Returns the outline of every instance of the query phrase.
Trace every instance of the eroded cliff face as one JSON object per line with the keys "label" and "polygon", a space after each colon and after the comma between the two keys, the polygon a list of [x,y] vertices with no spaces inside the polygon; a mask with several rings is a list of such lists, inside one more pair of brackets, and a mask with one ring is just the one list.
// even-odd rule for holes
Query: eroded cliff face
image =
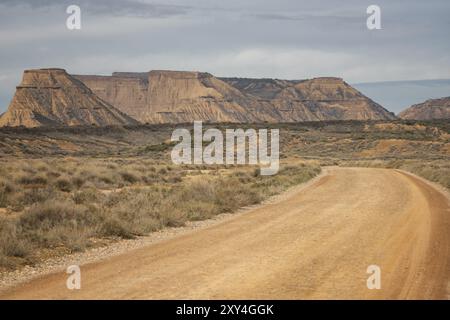
{"label": "eroded cliff face", "polygon": [[140,123],[178,123],[195,121],[247,123],[254,122],[287,122],[354,119],[359,120],[394,119],[395,116],[338,78],[321,78],[293,81],[270,79],[221,78],[203,72],[167,71],[153,71],[141,73],[119,72],[109,76],[87,75],[69,75],[62,69],[26,70],[8,111],[0,118],[0,125],[16,126],[23,125],[29,127],[47,125],[123,125]]}
{"label": "eroded cliff face", "polygon": [[100,126],[113,125],[128,125],[139,123],[101,99],[81,82],[68,74],[64,69],[47,69],[25,70],[21,84],[17,86],[16,91],[7,111],[0,118],[0,126],[22,126],[31,127],[67,125],[71,126],[80,125],[96,125]]}
{"label": "eroded cliff face", "polygon": [[173,71],[151,71],[147,73],[114,73],[111,77],[99,76],[75,76],[93,90],[97,95],[141,122],[156,123],[166,123],[189,122],[196,120],[215,122],[288,122],[326,120],[340,120],[355,119],[359,120],[378,119],[394,119],[395,115],[389,112],[338,78],[317,78],[309,80],[292,81],[271,79],[217,78],[208,73]]}
{"label": "eroded cliff face", "polygon": [[399,117],[403,119],[418,120],[423,120],[446,119],[450,119],[450,97],[445,97],[443,98],[435,99],[431,99],[426,101],[422,103],[413,105],[400,113],[399,112]]}
{"label": "eroded cliff face", "polygon": [[128,115],[136,119],[140,118],[141,114],[147,109],[148,85],[148,78],[147,73],[115,73],[111,76],[106,76],[90,75],[86,76],[74,75],[75,78],[82,81],[87,86],[99,97],[103,100],[115,106]]}
{"label": "eroded cliff face", "polygon": [[259,79],[221,78],[224,81],[234,86],[244,92],[257,97],[262,101],[269,103],[279,112],[280,120],[284,122],[297,121],[332,120],[387,120],[396,118],[394,114],[388,111],[349,85],[340,78],[328,77],[324,77],[305,80],[295,80]]}
{"label": "eroded cliff face", "polygon": [[100,97],[136,119],[144,123],[166,123],[189,122],[196,120],[219,122],[246,122],[259,121],[256,117],[246,110],[252,100],[235,88],[207,73],[195,72],[167,71],[151,71],[147,73],[115,73],[109,77],[76,75],[75,77],[86,84]]}

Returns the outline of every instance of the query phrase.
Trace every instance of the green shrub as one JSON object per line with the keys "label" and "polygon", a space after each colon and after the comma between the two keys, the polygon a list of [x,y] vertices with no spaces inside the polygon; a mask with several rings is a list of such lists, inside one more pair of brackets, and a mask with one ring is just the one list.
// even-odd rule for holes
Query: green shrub
{"label": "green shrub", "polygon": [[18,178],[18,183],[22,184],[23,185],[46,185],[48,182],[48,180],[46,176],[39,174],[40,175],[35,175],[27,174],[29,175],[24,175]]}
{"label": "green shrub", "polygon": [[15,192],[16,188],[14,184],[8,181],[1,179],[0,180],[0,207],[6,207],[9,203],[9,199],[12,193],[13,194]]}
{"label": "green shrub", "polygon": [[59,177],[55,182],[55,186],[61,191],[65,192],[69,192],[72,190],[73,186],[71,182],[68,177]]}
{"label": "green shrub", "polygon": [[91,187],[89,188],[83,188],[82,190],[78,191],[73,194],[72,198],[76,204],[85,204],[97,202],[99,200],[100,196],[96,189]]}
{"label": "green shrub", "polygon": [[133,173],[129,171],[121,171],[120,174],[123,180],[129,183],[135,183],[139,181],[140,180],[138,176]]}
{"label": "green shrub", "polygon": [[[261,176],[259,168],[245,168],[241,166],[203,166],[203,171],[197,166],[169,166],[165,161],[117,159],[114,163],[88,159],[84,162],[71,160],[55,163],[49,162],[25,160],[19,163],[0,167],[0,205],[19,212],[8,220],[0,220],[0,266],[12,267],[17,263],[27,262],[44,249],[57,247],[74,251],[82,250],[91,245],[91,238],[108,237],[131,238],[165,228],[183,226],[187,221],[206,219],[221,213],[234,211],[241,207],[258,203],[268,196],[282,191],[294,184],[305,181],[320,172],[320,167],[300,164],[281,168],[278,174],[273,176]],[[128,184],[136,184],[140,182],[147,185],[119,189]],[[12,181],[16,181],[26,188],[18,188]],[[18,178],[13,176],[13,172],[19,172]]]}
{"label": "green shrub", "polygon": [[76,231],[84,233],[86,235],[92,231],[91,227],[101,224],[101,219],[99,215],[94,212],[89,212],[86,207],[78,205],[68,201],[61,201],[53,200],[42,203],[33,205],[20,216],[17,222],[18,227],[21,231],[23,236],[31,242],[47,247],[58,245],[70,245],[70,237],[67,235]]}
{"label": "green shrub", "polygon": [[85,179],[82,177],[78,175],[73,177],[72,177],[71,181],[72,185],[73,185],[77,188],[79,189],[80,188],[85,184]]}
{"label": "green shrub", "polygon": [[16,225],[12,222],[5,219],[0,219],[0,255],[16,257],[25,257],[29,253],[31,249],[29,244],[21,238],[17,231]]}

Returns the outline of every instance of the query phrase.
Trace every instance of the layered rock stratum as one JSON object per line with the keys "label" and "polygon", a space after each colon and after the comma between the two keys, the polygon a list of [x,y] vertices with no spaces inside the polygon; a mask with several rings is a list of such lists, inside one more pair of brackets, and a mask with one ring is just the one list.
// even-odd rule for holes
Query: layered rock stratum
{"label": "layered rock stratum", "polygon": [[134,120],[143,123],[181,123],[199,120],[207,122],[258,123],[267,123],[331,120],[389,120],[397,117],[358,91],[339,78],[327,77],[304,80],[253,79],[243,78],[219,78],[204,72],[170,71],[155,70],[148,72],[115,72],[111,76],[89,75],[69,75],[62,69],[25,70],[23,83],[17,87],[16,94],[8,110],[0,119],[0,125],[17,126],[38,126],[50,124],[80,125],[91,124],[104,125],[133,123]]}
{"label": "layered rock stratum", "polygon": [[341,120],[390,120],[396,118],[394,114],[388,111],[346,83],[343,79],[332,77],[322,77],[305,80],[252,79],[238,78],[221,78],[221,79],[237,88],[241,91],[258,98],[258,101],[271,104],[277,112],[280,121],[288,121]]}
{"label": "layered rock stratum", "polygon": [[197,72],[165,71],[154,70],[147,73],[114,73],[110,76],[96,76],[76,75],[75,77],[83,82],[94,92],[102,98],[139,121],[146,123],[166,123],[189,122],[196,120],[215,122],[290,122],[324,120],[350,120],[395,119],[395,115],[368,98],[339,78],[319,78],[295,81],[268,79],[218,78],[208,73]]}
{"label": "layered rock stratum", "polygon": [[403,119],[414,120],[425,120],[446,119],[450,119],[450,97],[445,97],[443,98],[426,100],[425,102],[413,105],[400,113],[399,112],[399,117]]}
{"label": "layered rock stratum", "polygon": [[100,98],[81,82],[70,75],[64,69],[50,68],[48,69],[25,70],[21,84],[16,87],[16,91],[7,111],[0,118],[0,126],[23,126],[28,127],[51,126],[74,126],[95,125],[99,126],[118,125],[133,125],[139,123]]}

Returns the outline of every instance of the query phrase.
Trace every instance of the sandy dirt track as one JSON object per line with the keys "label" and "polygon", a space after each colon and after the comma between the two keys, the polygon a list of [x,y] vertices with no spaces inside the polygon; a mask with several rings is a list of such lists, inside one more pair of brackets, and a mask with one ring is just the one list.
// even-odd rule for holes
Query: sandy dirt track
{"label": "sandy dirt track", "polygon": [[[450,206],[446,196],[418,178],[395,170],[355,168],[332,168],[327,174],[304,190],[211,227],[142,248],[96,263],[82,266],[82,290],[67,290],[66,285],[67,273],[59,273],[48,275],[16,287],[0,295],[2,299],[36,298],[41,299],[135,299],[139,298],[148,299],[316,299],[320,298],[367,299],[448,299],[450,290]],[[366,289],[367,267],[373,264],[381,267],[381,287],[379,291]]]}

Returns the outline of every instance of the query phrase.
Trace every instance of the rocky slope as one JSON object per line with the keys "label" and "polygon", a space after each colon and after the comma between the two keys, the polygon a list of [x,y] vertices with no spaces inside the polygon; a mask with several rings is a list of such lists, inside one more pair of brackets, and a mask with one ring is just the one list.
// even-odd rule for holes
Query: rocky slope
{"label": "rocky slope", "polygon": [[293,81],[270,79],[216,78],[210,73],[177,71],[153,71],[141,73],[114,72],[111,76],[83,75],[70,75],[61,69],[42,69],[38,70],[27,70],[8,110],[0,119],[0,126],[16,126],[23,125],[29,127],[48,125],[119,125],[140,123],[179,123],[200,120],[207,122],[262,123],[292,122],[326,120],[384,120],[395,119],[394,115],[356,90],[339,78],[321,78]]}
{"label": "rocky slope", "polygon": [[29,127],[71,125],[96,125],[100,126],[115,125],[128,125],[137,124],[138,122],[101,99],[80,81],[71,76],[63,69],[52,68],[48,69],[25,70],[21,84],[17,86],[16,91],[7,111],[0,118],[0,126],[24,126]]}
{"label": "rocky slope", "polygon": [[170,71],[151,71],[147,73],[115,73],[111,76],[74,76],[89,87],[100,97],[141,122],[148,123],[165,123],[188,122],[195,120],[222,122],[243,122],[258,121],[258,119],[248,112],[247,108],[251,102],[247,97],[238,90],[207,73]]}
{"label": "rocky slope", "polygon": [[450,119],[450,97],[446,97],[438,99],[430,99],[422,103],[413,105],[400,113],[399,112],[399,117],[403,119],[425,120],[442,119]]}
{"label": "rocky slope", "polygon": [[141,122],[160,123],[190,122],[196,120],[215,122],[289,122],[323,120],[341,120],[356,119],[360,120],[377,119],[394,119],[395,115],[389,112],[338,78],[318,78],[300,81],[292,81],[269,79],[217,78],[208,73],[172,71],[151,71],[147,73],[115,73],[111,76],[93,76],[75,75],[100,97]]}
{"label": "rocky slope", "polygon": [[328,77],[324,77],[305,80],[298,80],[256,79],[234,78],[220,78],[224,81],[234,86],[243,92],[258,97],[259,101],[263,101],[271,104],[279,112],[280,121],[328,120],[384,120],[395,119],[395,115],[370,99],[349,85],[340,78]]}

